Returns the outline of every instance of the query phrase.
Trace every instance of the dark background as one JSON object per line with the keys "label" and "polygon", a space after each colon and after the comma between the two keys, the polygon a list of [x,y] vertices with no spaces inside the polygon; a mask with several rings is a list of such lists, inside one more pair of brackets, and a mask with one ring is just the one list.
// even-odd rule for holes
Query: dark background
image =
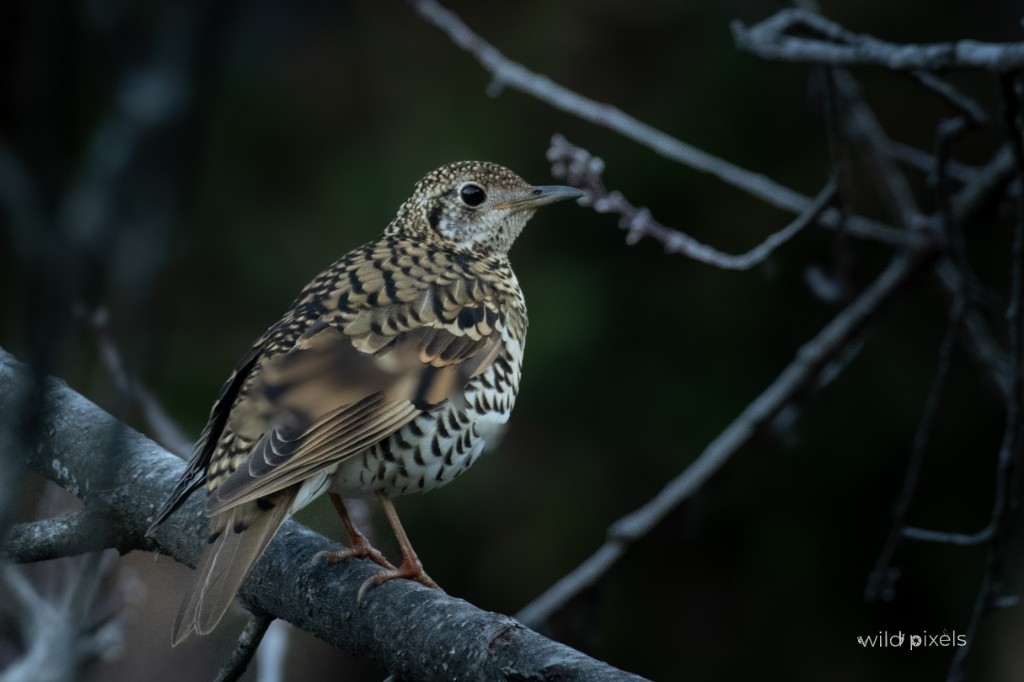
{"label": "dark background", "polygon": [[[24,360],[34,360],[139,429],[146,426],[97,358],[95,337],[80,318],[102,306],[127,364],[191,436],[200,431],[213,398],[238,358],[308,280],[339,255],[379,234],[421,175],[444,162],[474,158],[502,162],[536,184],[554,183],[543,154],[557,131],[607,160],[606,183],[666,222],[724,251],[743,252],[792,219],[721,183],[516,92],[487,96],[488,74],[400,1],[197,3],[6,1],[0,7],[0,137],[31,178],[40,221],[33,248],[13,230],[0,231],[0,344]],[[813,228],[750,273],[726,272],[664,253],[652,240],[627,247],[613,217],[562,204],[537,215],[511,254],[527,298],[531,321],[524,379],[510,431],[501,449],[443,491],[397,501],[405,525],[430,574],[451,593],[488,610],[514,613],[596,549],[611,522],[645,502],[699,454],[840,307],[816,299],[805,282],[809,268],[844,268],[853,294],[888,260],[886,247],[853,242],[837,246],[833,233]],[[863,589],[890,527],[892,507],[937,361],[948,313],[932,281],[924,277],[903,291],[866,334],[863,350],[836,382],[796,406],[630,551],[610,573],[556,616],[545,633],[619,667],[656,679],[862,680],[943,679],[952,649],[864,649],[856,636],[966,630],[984,563],[984,549],[904,543],[894,561],[901,571],[892,602],[866,604]],[[520,63],[715,154],[814,196],[833,167],[811,67],[764,63],[733,48],[729,20],[755,21],[783,7],[777,2],[576,2],[449,3],[472,28]],[[1003,406],[958,348],[910,524],[971,533],[988,522]],[[214,635],[170,650],[170,626],[190,571],[165,557],[130,555],[121,562],[130,591],[126,650],[99,673],[99,679],[208,679],[233,645],[242,618],[228,618]],[[895,41],[1020,40],[1021,7],[1015,2],[918,2],[824,2],[821,11],[847,28]],[[853,71],[890,136],[928,150],[945,105],[903,76],[866,68]],[[1020,612],[1011,609],[984,621],[968,667],[974,679],[1020,679]],[[386,674],[293,630],[287,679],[381,680]],[[974,269],[991,289],[993,320],[1005,306],[1009,236],[997,215],[970,238]],[[158,117],[174,91],[165,79],[124,85],[162,59],[177,65],[191,95],[154,133],[133,137],[115,123],[124,106]],[[981,163],[1003,141],[997,122],[957,143],[955,157]],[[861,171],[854,169],[848,198],[858,213],[890,220]],[[981,73],[952,76],[999,119],[997,80]],[[325,499],[299,517],[335,538],[342,530]],[[914,175],[920,202],[933,205],[924,178]],[[22,506],[29,515],[40,484],[31,481]]]}

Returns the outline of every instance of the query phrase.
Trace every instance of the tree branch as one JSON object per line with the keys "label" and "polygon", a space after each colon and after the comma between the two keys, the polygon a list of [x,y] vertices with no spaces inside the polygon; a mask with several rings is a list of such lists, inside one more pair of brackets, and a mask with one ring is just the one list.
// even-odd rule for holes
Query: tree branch
{"label": "tree branch", "polygon": [[[847,72],[837,70],[835,81],[839,96],[851,108],[844,131],[853,142],[859,144],[867,159],[887,181],[879,190],[889,192],[889,184],[899,188],[899,201],[907,204],[899,211],[907,228],[924,221],[905,177],[883,157],[889,157],[911,165],[936,177],[947,177],[964,184],[954,202],[941,198],[946,208],[945,222],[958,230],[984,206],[1003,196],[1004,188],[1008,196],[1015,196],[1020,190],[1019,183],[1006,186],[1014,180],[1014,158],[1009,144],[1000,149],[984,167],[971,169],[950,159],[910,148],[890,140],[869,108],[863,105],[857,84]],[[1004,395],[1008,390],[1008,361],[982,318],[970,305],[963,312],[962,332],[958,337],[970,356],[982,369],[992,384]],[[958,301],[967,287],[964,275],[948,256],[942,256],[934,271],[952,308],[963,304]]]}
{"label": "tree branch", "polygon": [[115,530],[109,518],[90,509],[80,511],[66,512],[56,517],[33,522],[17,524],[11,527],[3,544],[3,552],[6,558],[18,563],[34,562],[78,555],[115,547],[122,554],[135,549],[156,549],[151,541],[140,547],[135,540],[120,536]]}
{"label": "tree branch", "polygon": [[[292,520],[287,522],[241,588],[240,597],[254,611],[276,615],[353,654],[373,660],[404,678],[428,681],[458,679],[489,680],[640,680],[638,676],[627,674],[532,632],[507,616],[485,612],[468,603],[410,581],[392,581],[367,593],[360,605],[354,599],[361,584],[377,570],[372,562],[354,559],[335,566],[314,561],[315,554],[338,546]],[[149,548],[143,536],[159,505],[170,492],[185,463],[120,422],[60,382],[49,378],[41,385],[40,426],[28,436],[32,446],[22,451],[29,467],[79,496],[87,508],[110,520],[111,532],[124,539],[125,547]],[[186,564],[195,565],[206,530],[200,495],[194,497],[153,534],[159,550]],[[25,407],[17,398],[36,383],[30,370],[0,348],[0,413],[14,414]]]}
{"label": "tree branch", "polygon": [[[783,10],[750,28],[735,20],[731,26],[736,45],[764,60],[837,65],[876,65],[899,71],[916,70],[939,70],[951,68],[974,68],[1003,72],[1024,67],[1024,42],[1008,43],[986,43],[972,40],[922,45],[894,44],[863,34],[857,34],[813,12],[796,8]],[[786,34],[793,29],[809,30],[818,33],[821,38],[810,38]]]}
{"label": "tree branch", "polygon": [[543,622],[571,598],[596,581],[622,554],[630,544],[646,534],[671,511],[696,491],[786,405],[815,381],[827,364],[841,353],[874,315],[907,280],[933,261],[934,253],[929,251],[898,257],[866,289],[811,340],[798,349],[796,357],[764,391],[739,414],[680,475],[671,481],[651,501],[611,525],[606,542],[589,558],[517,614],[519,620],[534,627]]}
{"label": "tree branch", "polygon": [[735,255],[721,252],[676,229],[670,228],[655,220],[647,208],[638,208],[620,193],[608,191],[600,177],[605,163],[585,150],[571,144],[562,135],[554,135],[547,153],[553,176],[587,191],[586,203],[597,213],[613,213],[620,216],[619,226],[627,231],[627,243],[632,245],[644,237],[650,237],[661,243],[668,254],[680,253],[694,260],[723,269],[736,270],[747,270],[765,261],[774,250],[785,243],[809,225],[814,223],[835,197],[837,187],[835,178],[831,178],[806,210],[784,228],[770,235],[762,242],[743,254]]}
{"label": "tree branch", "polygon": [[250,614],[236,647],[231,656],[225,661],[217,675],[214,682],[234,682],[242,676],[248,667],[270,625],[274,619],[261,614]]}
{"label": "tree branch", "polygon": [[[1017,198],[1012,248],[1010,301],[1006,314],[1011,365],[1010,389],[1006,396],[1005,426],[996,466],[995,486],[990,523],[980,532],[991,536],[985,571],[968,628],[966,645],[958,648],[952,659],[947,680],[957,682],[963,678],[963,667],[981,621],[1007,589],[1004,561],[1009,539],[1003,535],[1012,506],[1011,499],[1012,475],[1024,454],[1024,351],[1024,195]],[[1024,100],[1024,81],[1015,74],[1005,74],[1002,79],[1006,131],[1013,154],[1016,175],[1024,184],[1024,111],[1021,107]]]}
{"label": "tree branch", "polygon": [[[686,143],[634,118],[616,107],[587,98],[509,59],[472,30],[455,14],[433,0],[410,0],[411,7],[424,19],[444,32],[454,44],[474,57],[494,79],[488,93],[497,94],[504,86],[525,93],[554,108],[613,131],[648,148],[662,156],[713,176],[776,208],[798,214],[806,211],[813,199],[778,183],[767,176],[747,170]],[[914,239],[914,235],[903,235],[890,227],[860,216],[848,216],[845,227],[850,234],[867,239],[877,239],[890,244],[895,240],[902,244]],[[819,223],[834,229],[842,221],[838,212],[831,208],[820,215]]]}
{"label": "tree branch", "polygon": [[131,376],[110,328],[108,310],[100,307],[89,316],[87,323],[95,337],[100,358],[119,391],[139,407],[156,441],[169,450],[186,459],[190,456],[192,449],[192,442],[170,416],[152,391],[135,377]]}
{"label": "tree branch", "polygon": [[106,579],[112,568],[112,554],[90,553],[71,563],[67,580],[57,593],[47,595],[40,593],[14,566],[0,566],[0,598],[13,607],[18,633],[16,639],[24,643],[25,651],[0,676],[6,682],[72,681],[89,678],[98,661],[115,653],[123,647],[122,629],[117,615],[120,604],[98,609],[99,602],[108,601],[112,581]]}
{"label": "tree branch", "polygon": [[914,437],[910,456],[901,489],[895,505],[892,528],[868,580],[864,596],[868,601],[887,600],[891,599],[893,580],[892,559],[902,539],[914,537],[913,529],[906,526],[906,518],[923,471],[925,457],[943,395],[945,394],[952,352],[965,308],[964,300],[960,298],[955,303],[948,322],[946,334],[940,347],[938,364],[919,424]]}

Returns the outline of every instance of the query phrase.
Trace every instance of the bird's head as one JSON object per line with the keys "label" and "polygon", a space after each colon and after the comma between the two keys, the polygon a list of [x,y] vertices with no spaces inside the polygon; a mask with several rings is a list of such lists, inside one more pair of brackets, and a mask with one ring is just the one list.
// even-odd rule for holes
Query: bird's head
{"label": "bird's head", "polygon": [[434,170],[417,183],[412,197],[402,205],[396,218],[388,228],[387,234],[415,238],[444,248],[471,252],[485,256],[504,256],[537,208],[547,204],[583,196],[582,190],[564,186],[533,186],[505,167],[490,162],[464,161],[446,165]]}

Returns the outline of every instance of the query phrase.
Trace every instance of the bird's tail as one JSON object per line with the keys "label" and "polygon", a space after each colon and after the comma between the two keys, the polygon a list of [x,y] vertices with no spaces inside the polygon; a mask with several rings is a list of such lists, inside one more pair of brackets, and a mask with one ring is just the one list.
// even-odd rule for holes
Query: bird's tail
{"label": "bird's tail", "polygon": [[287,518],[299,487],[295,486],[258,500],[241,504],[218,514],[211,519],[211,532],[198,564],[196,579],[182,601],[174,626],[172,636],[173,645],[179,644],[193,632],[204,635],[212,631],[219,623],[253,564],[259,559],[278,529]]}

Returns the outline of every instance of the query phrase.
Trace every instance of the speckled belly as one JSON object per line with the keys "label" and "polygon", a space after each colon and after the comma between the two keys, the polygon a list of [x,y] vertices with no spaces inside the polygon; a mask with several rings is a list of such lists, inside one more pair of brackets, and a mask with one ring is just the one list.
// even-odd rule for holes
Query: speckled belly
{"label": "speckled belly", "polygon": [[386,439],[340,464],[334,474],[329,489],[344,495],[382,491],[392,496],[431,490],[451,481],[471,466],[484,451],[496,445],[514,404],[521,372],[521,352],[517,344],[512,345],[483,373],[469,382],[463,395],[419,416]]}

